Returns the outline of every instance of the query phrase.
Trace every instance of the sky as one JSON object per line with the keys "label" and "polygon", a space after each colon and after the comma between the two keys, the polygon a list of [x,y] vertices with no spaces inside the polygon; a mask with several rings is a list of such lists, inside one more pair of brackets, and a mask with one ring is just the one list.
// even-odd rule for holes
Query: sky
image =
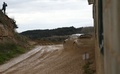
{"label": "sky", "polygon": [[90,4],[89,6],[87,0],[1,0],[1,9],[2,7],[2,3],[5,2],[8,4],[6,12],[8,16],[16,20],[16,22],[19,28],[18,27],[17,31],[20,32],[28,30],[43,29],[52,29],[60,27],[68,27],[73,26],[77,28],[80,27],[93,26],[92,11],[92,7]]}

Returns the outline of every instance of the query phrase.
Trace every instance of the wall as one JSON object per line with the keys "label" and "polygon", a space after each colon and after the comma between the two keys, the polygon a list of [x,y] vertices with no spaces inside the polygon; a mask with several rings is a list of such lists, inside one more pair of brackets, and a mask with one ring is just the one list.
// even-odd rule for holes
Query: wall
{"label": "wall", "polygon": [[95,50],[96,64],[96,73],[99,74],[104,74],[104,59],[103,56],[104,58],[103,53],[102,55],[99,47],[99,43],[98,39],[99,41],[98,32],[98,25],[99,27],[98,18],[98,0],[95,0],[93,6],[93,17],[94,21],[95,33]]}
{"label": "wall", "polygon": [[105,61],[104,67],[105,65],[105,74],[120,74],[120,58],[119,60],[120,54],[120,32],[119,34],[120,30],[120,14],[119,16],[120,10],[120,0],[103,0],[103,16],[104,32],[104,42],[105,50],[105,54],[104,59],[105,59],[104,63]]}
{"label": "wall", "polygon": [[95,37],[96,43],[95,41],[96,46],[95,44],[96,48],[95,50],[96,58],[96,64],[97,74],[120,74],[120,57],[119,59],[120,55],[120,32],[119,34],[120,30],[120,14],[119,16],[120,10],[120,0],[102,0],[103,2],[103,12],[100,14],[103,14],[103,32],[104,36],[103,34],[104,38],[104,55],[101,55],[99,47],[98,34],[99,34],[98,31],[98,25],[99,27],[98,20],[98,1],[100,0],[94,0],[93,8],[94,18],[95,33]]}
{"label": "wall", "polygon": [[91,0],[88,0],[90,5],[90,3],[92,3],[93,7],[93,17],[94,21],[95,33],[95,53],[96,67],[96,74],[104,74],[104,58],[103,53],[102,55],[99,47],[99,43],[98,30],[98,25],[99,27],[98,20],[98,0],[94,0],[93,3],[89,1]]}

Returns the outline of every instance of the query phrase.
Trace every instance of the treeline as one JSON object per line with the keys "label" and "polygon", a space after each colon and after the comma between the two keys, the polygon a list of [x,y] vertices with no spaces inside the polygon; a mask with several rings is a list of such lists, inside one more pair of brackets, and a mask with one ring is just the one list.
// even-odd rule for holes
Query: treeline
{"label": "treeline", "polygon": [[61,36],[65,36],[78,33],[84,33],[82,34],[87,33],[93,33],[94,29],[93,27],[84,27],[76,28],[72,26],[73,27],[65,27],[53,29],[39,30],[31,30],[20,33],[21,34],[30,38],[31,39],[35,40],[36,39],[41,39],[46,38],[55,37],[58,36],[56,37]]}

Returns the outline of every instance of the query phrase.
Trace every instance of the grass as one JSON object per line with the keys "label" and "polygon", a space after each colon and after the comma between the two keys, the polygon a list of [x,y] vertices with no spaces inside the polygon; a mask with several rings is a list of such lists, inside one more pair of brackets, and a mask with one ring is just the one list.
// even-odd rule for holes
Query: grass
{"label": "grass", "polygon": [[17,56],[25,52],[25,49],[13,43],[7,43],[3,44],[0,44],[0,64],[4,64],[4,63],[12,58]]}
{"label": "grass", "polygon": [[89,61],[88,61],[84,64],[83,69],[83,74],[95,74],[95,70],[91,68],[91,66],[93,63]]}

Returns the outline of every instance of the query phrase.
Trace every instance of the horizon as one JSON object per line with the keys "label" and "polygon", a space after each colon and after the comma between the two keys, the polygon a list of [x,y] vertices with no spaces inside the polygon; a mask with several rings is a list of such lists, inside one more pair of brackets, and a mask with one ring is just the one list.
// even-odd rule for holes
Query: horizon
{"label": "horizon", "polygon": [[[52,30],[62,28],[67,28],[74,27],[76,29],[81,28],[83,27],[78,27],[70,26],[66,27],[60,27],[49,29],[34,29],[30,30],[32,29],[24,31],[18,33],[27,32],[25,31],[29,31],[42,30]],[[82,28],[91,27],[95,27],[93,26],[85,26]]]}

